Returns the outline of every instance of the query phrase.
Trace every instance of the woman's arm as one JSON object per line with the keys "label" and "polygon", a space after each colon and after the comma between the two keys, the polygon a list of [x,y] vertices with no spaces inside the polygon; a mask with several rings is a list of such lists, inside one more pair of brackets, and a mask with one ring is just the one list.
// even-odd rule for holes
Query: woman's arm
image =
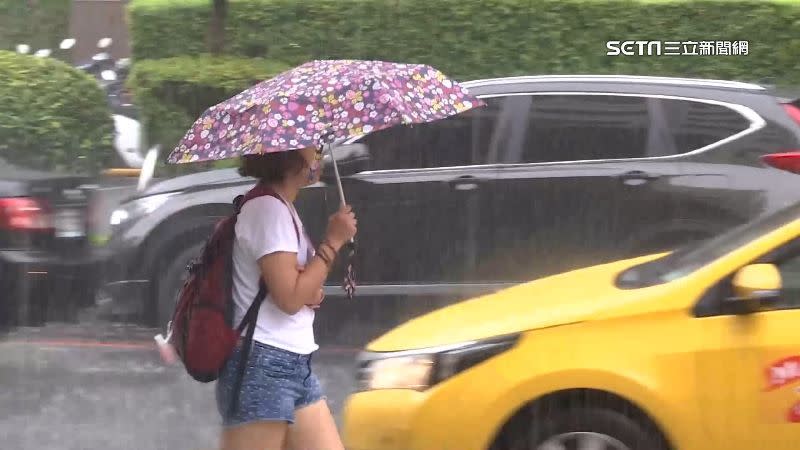
{"label": "woman's arm", "polygon": [[330,217],[326,233],[326,238],[313,257],[302,271],[297,264],[297,253],[281,251],[268,254],[259,259],[259,264],[263,278],[268,287],[272,298],[276,305],[286,314],[293,315],[300,311],[307,303],[311,304],[318,303],[319,291],[326,280],[334,259],[344,243],[355,236],[357,222],[350,206],[342,206],[339,211],[335,213]]}
{"label": "woman's arm", "polygon": [[[305,305],[312,309],[318,309],[321,305],[321,304],[325,297],[324,287],[319,288],[319,293],[316,300],[315,300],[310,303],[306,303]],[[298,265],[298,269],[301,273],[305,270],[305,266]]]}
{"label": "woman's arm", "polygon": [[[297,254],[288,252],[277,252],[262,257],[259,261],[262,275],[268,287],[272,298],[276,305],[286,314],[293,315],[300,311],[306,304],[317,303],[320,290],[328,276],[329,268],[320,253],[327,251],[325,258],[334,258],[329,249],[323,246],[301,271],[297,264]],[[340,248],[334,248],[337,252]]]}

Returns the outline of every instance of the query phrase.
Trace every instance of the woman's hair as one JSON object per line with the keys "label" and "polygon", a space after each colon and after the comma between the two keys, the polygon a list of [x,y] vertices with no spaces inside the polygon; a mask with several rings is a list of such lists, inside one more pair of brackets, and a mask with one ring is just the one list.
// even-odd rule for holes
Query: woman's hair
{"label": "woman's hair", "polygon": [[263,154],[249,155],[244,155],[241,159],[241,163],[238,171],[241,176],[257,178],[262,182],[270,184],[282,182],[291,173],[297,173],[307,164],[300,152],[296,151],[284,151]]}

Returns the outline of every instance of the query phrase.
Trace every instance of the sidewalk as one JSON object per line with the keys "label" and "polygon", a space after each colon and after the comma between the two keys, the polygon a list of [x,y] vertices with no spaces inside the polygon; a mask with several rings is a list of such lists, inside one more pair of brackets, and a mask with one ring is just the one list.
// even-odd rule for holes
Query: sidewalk
{"label": "sidewalk", "polygon": [[[219,428],[214,393],[214,383],[202,384],[191,379],[180,366],[164,367],[152,343],[154,330],[120,325],[49,325],[45,327],[14,330],[0,340],[0,381],[3,385],[0,396],[0,436],[4,437],[4,448],[25,449],[84,450],[88,449],[127,450],[137,449],[170,450],[216,448]],[[354,350],[342,348],[323,348],[313,362],[338,423],[343,401],[352,390],[355,372]]]}

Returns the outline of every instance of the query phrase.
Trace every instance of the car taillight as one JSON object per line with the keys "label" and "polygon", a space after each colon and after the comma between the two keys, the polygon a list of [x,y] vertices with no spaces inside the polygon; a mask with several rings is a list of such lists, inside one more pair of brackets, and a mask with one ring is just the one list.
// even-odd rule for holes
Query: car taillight
{"label": "car taillight", "polygon": [[763,161],[773,167],[795,173],[800,174],[800,151],[791,151],[793,152],[788,152],[769,154],[762,156]]}
{"label": "car taillight", "polygon": [[33,231],[47,231],[53,229],[52,217],[46,204],[40,200],[26,197],[17,197],[15,198],[0,198],[0,229],[22,230]]}
{"label": "car taillight", "polygon": [[782,105],[783,106],[788,115],[800,126],[800,108],[791,103],[787,103]]}

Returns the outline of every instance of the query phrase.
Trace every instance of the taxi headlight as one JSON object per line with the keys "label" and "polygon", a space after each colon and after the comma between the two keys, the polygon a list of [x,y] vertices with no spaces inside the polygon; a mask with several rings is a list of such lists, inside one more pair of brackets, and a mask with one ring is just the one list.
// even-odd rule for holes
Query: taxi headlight
{"label": "taxi headlight", "polygon": [[415,350],[392,352],[362,352],[359,356],[358,387],[360,391],[384,389],[403,389],[424,390],[440,382],[452,377],[513,347],[519,339],[519,333],[485,340],[473,341],[452,345]]}

